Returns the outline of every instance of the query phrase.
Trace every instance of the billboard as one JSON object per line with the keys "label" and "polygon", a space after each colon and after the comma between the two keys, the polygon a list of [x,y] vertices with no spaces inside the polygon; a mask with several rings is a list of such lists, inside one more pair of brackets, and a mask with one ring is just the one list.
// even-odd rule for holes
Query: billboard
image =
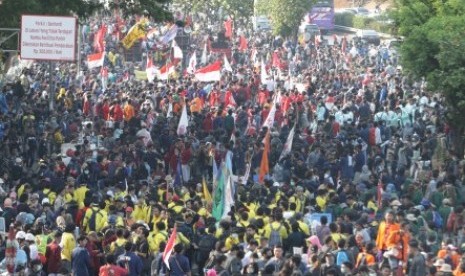
{"label": "billboard", "polygon": [[21,20],[20,49],[21,59],[68,61],[74,61],[76,56],[77,21],[75,17],[53,16],[31,15],[23,15]]}
{"label": "billboard", "polygon": [[306,20],[308,23],[315,24],[321,29],[319,30],[332,30],[334,27],[334,8],[332,7],[313,7],[310,12],[307,16]]}

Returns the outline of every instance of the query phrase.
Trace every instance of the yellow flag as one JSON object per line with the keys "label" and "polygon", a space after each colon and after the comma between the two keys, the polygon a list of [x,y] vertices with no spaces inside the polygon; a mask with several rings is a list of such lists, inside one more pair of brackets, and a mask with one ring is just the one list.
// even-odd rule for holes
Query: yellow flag
{"label": "yellow flag", "polygon": [[207,187],[207,183],[206,182],[205,177],[203,177],[203,182],[202,184],[203,188],[203,192],[206,202],[208,203],[212,202],[212,197]]}
{"label": "yellow flag", "polygon": [[147,80],[147,75],[146,71],[134,70],[135,78],[138,80]]}
{"label": "yellow flag", "polygon": [[146,19],[142,19],[137,23],[133,26],[131,28],[121,42],[126,49],[130,49],[136,41],[140,39],[145,37],[146,33]]}

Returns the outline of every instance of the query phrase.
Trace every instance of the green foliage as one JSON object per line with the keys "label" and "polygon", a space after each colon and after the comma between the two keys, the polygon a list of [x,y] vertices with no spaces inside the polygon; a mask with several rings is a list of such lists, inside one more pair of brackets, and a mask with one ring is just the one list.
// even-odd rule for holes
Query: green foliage
{"label": "green foliage", "polygon": [[257,9],[260,14],[265,14],[270,16],[272,21],[273,33],[277,35],[289,36],[297,34],[297,30],[305,14],[310,11],[313,0],[257,0]]}
{"label": "green foliage", "polygon": [[[449,123],[463,134],[465,127],[463,123],[463,114],[465,114],[465,54],[465,7],[465,0],[432,0],[428,1],[414,0],[398,0],[397,4],[398,10],[394,12],[395,24],[400,34],[405,37],[401,48],[403,68],[415,77],[426,77],[429,89],[443,94],[448,105],[448,110],[446,114]],[[458,155],[463,156],[463,146],[457,146],[456,149],[461,149]]]}
{"label": "green foliage", "polygon": [[120,9],[125,17],[127,17],[138,14],[140,15],[144,14],[150,17],[152,21],[159,22],[167,21],[168,20],[172,20],[172,14],[168,10],[168,5],[170,2],[170,0],[139,0],[127,1],[119,0],[110,1],[110,8],[116,8]]}
{"label": "green foliage", "polygon": [[349,27],[353,27],[353,21],[355,16],[353,13],[347,12],[343,12],[345,13],[336,13],[335,16],[335,25],[337,25]]}
{"label": "green foliage", "polygon": [[388,20],[389,20],[387,16],[372,17],[358,16],[348,12],[344,13],[339,13],[335,15],[335,24],[338,25],[360,29],[371,29],[383,33],[392,33],[391,25]]}

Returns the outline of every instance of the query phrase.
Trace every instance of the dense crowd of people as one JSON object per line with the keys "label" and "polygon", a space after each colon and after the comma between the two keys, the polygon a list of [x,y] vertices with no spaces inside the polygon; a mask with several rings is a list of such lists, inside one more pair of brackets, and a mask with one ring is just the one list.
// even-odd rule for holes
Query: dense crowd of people
{"label": "dense crowd of people", "polygon": [[[248,39],[248,50],[240,49],[240,40],[230,39],[233,72],[224,72],[219,83],[202,83],[183,73],[182,62],[178,63],[177,73],[167,81],[151,83],[136,79],[134,71],[143,69],[147,62],[126,62],[115,32],[115,19],[107,19],[105,77],[102,69],[88,71],[84,61],[80,73],[74,64],[60,63],[50,76],[46,64],[36,63],[23,69],[14,81],[4,84],[0,94],[1,184],[2,212],[5,228],[0,252],[1,266],[13,275],[223,275],[412,275],[465,275],[465,265],[460,255],[465,250],[464,167],[463,156],[456,156],[453,141],[454,130],[445,121],[446,108],[441,95],[427,91],[425,80],[413,80],[401,71],[396,51],[384,45],[375,47],[354,39],[335,37],[318,38],[301,44],[269,35],[248,36],[244,29],[237,32]],[[230,211],[217,218],[212,213],[219,194],[217,176],[229,159],[232,175],[239,176],[233,184],[234,203]],[[94,32],[102,22],[95,20],[83,27],[81,55],[92,53]],[[187,134],[178,136],[177,127],[184,107],[189,115]],[[163,58],[157,51],[148,50],[150,43],[144,42],[140,46],[143,53],[156,61]],[[200,50],[208,35],[194,26],[191,41],[201,41]],[[164,259],[163,254],[176,228],[176,239],[171,256]],[[269,171],[262,182],[260,178],[264,150],[267,155]],[[262,128],[272,109],[274,113],[273,126]],[[293,135],[291,151],[286,151],[288,136]],[[265,148],[267,132],[270,136],[269,152]],[[212,53],[207,61],[224,58]],[[50,79],[57,93],[49,93]],[[55,98],[54,108],[50,109],[50,96]],[[135,22],[127,21],[127,30]]]}

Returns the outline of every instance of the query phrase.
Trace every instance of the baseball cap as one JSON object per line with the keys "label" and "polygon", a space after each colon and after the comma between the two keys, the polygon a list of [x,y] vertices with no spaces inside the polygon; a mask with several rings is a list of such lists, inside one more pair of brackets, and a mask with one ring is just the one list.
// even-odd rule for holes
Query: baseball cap
{"label": "baseball cap", "polygon": [[18,231],[16,234],[16,239],[25,239],[26,237],[26,233],[23,231]]}

